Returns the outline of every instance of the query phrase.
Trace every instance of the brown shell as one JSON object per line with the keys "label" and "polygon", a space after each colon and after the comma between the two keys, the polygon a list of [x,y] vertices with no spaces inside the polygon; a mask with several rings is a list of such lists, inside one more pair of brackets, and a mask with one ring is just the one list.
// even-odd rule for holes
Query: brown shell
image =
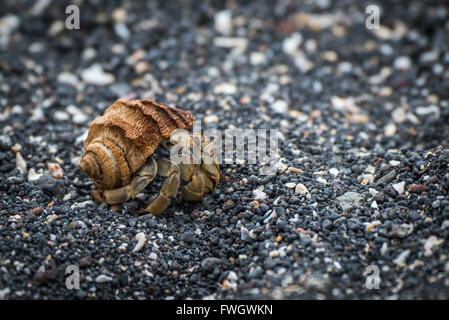
{"label": "brown shell", "polygon": [[142,167],[148,157],[153,154],[160,142],[170,137],[171,133],[177,129],[191,129],[196,118],[190,112],[168,106],[148,99],[144,100],[134,100],[128,101],[120,99],[106,109],[103,116],[97,118],[91,123],[87,138],[84,144],[84,152],[80,164],[82,171],[94,180],[95,184],[102,190],[117,188],[128,184],[137,170]]}

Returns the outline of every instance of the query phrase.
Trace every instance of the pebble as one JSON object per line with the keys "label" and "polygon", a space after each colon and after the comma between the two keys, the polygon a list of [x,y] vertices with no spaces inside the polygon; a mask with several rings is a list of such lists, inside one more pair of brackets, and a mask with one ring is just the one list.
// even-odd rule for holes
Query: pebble
{"label": "pebble", "polygon": [[81,76],[84,82],[88,84],[103,86],[106,85],[113,83],[115,81],[115,77],[113,74],[107,73],[104,71],[101,65],[96,63],[96,64],[91,65],[89,68],[85,69],[81,72]]}
{"label": "pebble", "polygon": [[25,160],[21,154],[20,152],[16,152],[16,167],[20,172],[21,174],[25,174],[27,171],[27,164]]}
{"label": "pebble", "polygon": [[406,265],[406,261],[411,252],[410,249],[407,249],[403,251],[393,260],[394,263],[400,267],[405,267]]}
{"label": "pebble", "polygon": [[330,169],[329,170],[329,174],[330,174],[335,177],[337,177],[339,174],[339,170],[336,168],[332,168]]}
{"label": "pebble", "polygon": [[192,243],[194,238],[194,234],[190,231],[186,231],[182,234],[181,239],[181,240],[187,243]]}
{"label": "pebble", "polygon": [[282,44],[282,49],[285,54],[289,55],[293,55],[298,51],[303,39],[301,34],[299,33],[294,33],[289,37],[285,39],[284,40]]}
{"label": "pebble", "polygon": [[290,189],[292,189],[296,187],[296,184],[292,182],[288,182],[290,183],[286,183],[285,186]]}
{"label": "pebble", "polygon": [[389,235],[391,237],[395,237],[403,239],[404,238],[408,237],[413,232],[414,228],[413,224],[404,224],[406,223],[399,225],[396,224],[392,226],[392,229]]}
{"label": "pebble", "polygon": [[99,283],[111,282],[113,279],[112,277],[104,275],[105,274],[102,274],[98,276],[95,279],[95,280],[98,284]]}
{"label": "pebble", "polygon": [[219,122],[219,119],[217,115],[208,115],[210,116],[206,116],[203,121],[205,121],[203,122],[207,124],[210,123],[215,123]]}
{"label": "pebble", "polygon": [[266,55],[262,52],[252,52],[250,56],[250,61],[251,65],[255,66],[259,65],[267,63],[266,62]]}
{"label": "pebble", "polygon": [[75,74],[68,72],[62,72],[58,75],[57,80],[58,82],[64,84],[70,85],[74,87],[76,87],[78,86],[80,82],[78,78]]}
{"label": "pebble", "polygon": [[149,256],[149,259],[152,260],[156,260],[158,259],[158,255],[156,253],[152,252],[151,252]]}
{"label": "pebble", "polygon": [[246,228],[242,226],[240,231],[241,235],[241,240],[244,241],[248,239],[249,235],[249,230]]}
{"label": "pebble", "polygon": [[255,200],[265,200],[267,196],[265,192],[263,192],[263,186],[262,186],[255,190],[253,190],[253,195]]}
{"label": "pebble", "polygon": [[400,56],[396,58],[393,64],[394,68],[401,71],[406,71],[410,69],[412,64],[411,59],[407,56]]}
{"label": "pebble", "polygon": [[403,194],[405,190],[405,182],[403,181],[396,183],[392,185],[393,188],[398,194],[399,195]]}
{"label": "pebble", "polygon": [[286,101],[282,100],[276,100],[275,102],[271,104],[271,108],[275,113],[284,114],[288,112],[288,105]]}
{"label": "pebble", "polygon": [[49,172],[49,173],[53,178],[60,179],[63,177],[63,170],[61,166],[57,163],[49,163],[47,164]]}
{"label": "pebble", "polygon": [[296,194],[305,195],[309,194],[309,191],[305,185],[301,183],[298,183],[295,188],[295,192]]}
{"label": "pebble", "polygon": [[143,247],[146,241],[147,240],[145,234],[142,232],[140,232],[136,234],[135,239],[137,242],[132,251],[134,253],[140,251]]}
{"label": "pebble", "polygon": [[233,95],[234,94],[237,92],[237,86],[231,83],[223,83],[216,85],[214,88],[214,93],[217,94]]}
{"label": "pebble", "polygon": [[363,196],[355,192],[348,192],[343,195],[336,198],[336,202],[340,205],[343,211],[347,211],[351,209],[354,205],[354,207],[358,207],[363,206],[364,202],[364,200]]}
{"label": "pebble", "polygon": [[217,31],[225,35],[229,35],[232,31],[233,27],[232,16],[232,11],[228,10],[224,10],[216,13],[214,17],[214,26]]}
{"label": "pebble", "polygon": [[28,173],[28,175],[27,180],[31,182],[32,181],[38,181],[43,174],[41,173],[37,174],[34,168],[31,168]]}
{"label": "pebble", "polygon": [[397,132],[397,128],[395,123],[388,123],[384,128],[384,132],[385,136],[389,137],[393,137],[396,133]]}

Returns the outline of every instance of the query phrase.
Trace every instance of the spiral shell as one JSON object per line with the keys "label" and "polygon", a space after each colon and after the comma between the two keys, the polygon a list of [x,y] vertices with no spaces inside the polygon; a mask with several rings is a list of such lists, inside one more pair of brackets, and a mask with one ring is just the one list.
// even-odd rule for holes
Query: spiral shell
{"label": "spiral shell", "polygon": [[80,163],[81,170],[94,181],[98,188],[103,190],[117,188],[129,184],[133,176],[145,163],[147,158],[154,153],[160,142],[170,137],[171,133],[177,129],[191,129],[195,118],[190,112],[170,107],[151,100],[134,100],[128,101],[120,99],[106,109],[103,116],[97,118],[91,123],[87,138],[84,144],[84,151]]}

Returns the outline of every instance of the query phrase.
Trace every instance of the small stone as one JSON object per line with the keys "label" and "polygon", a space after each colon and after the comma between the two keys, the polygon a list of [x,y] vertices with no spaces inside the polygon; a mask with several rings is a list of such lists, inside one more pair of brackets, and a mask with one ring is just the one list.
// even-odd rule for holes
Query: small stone
{"label": "small stone", "polygon": [[335,168],[331,168],[330,170],[329,168],[329,174],[334,175],[332,176],[337,177],[339,174],[339,170]]}
{"label": "small stone", "polygon": [[98,283],[102,283],[109,282],[113,280],[112,277],[107,276],[103,274],[102,274],[98,276],[97,276],[95,280]]}
{"label": "small stone", "polygon": [[238,276],[237,275],[234,271],[230,271],[228,274],[227,279],[231,281],[236,281],[238,280]]}
{"label": "small stone", "polygon": [[189,243],[193,242],[194,236],[194,234],[190,231],[186,231],[182,234],[181,239],[181,240],[187,243]]}
{"label": "small stone", "polygon": [[327,185],[328,181],[327,183],[327,180],[321,177],[319,177],[315,180],[318,180],[316,181],[322,184]]}
{"label": "small stone", "polygon": [[28,178],[27,176],[28,181],[38,181],[43,174],[42,173],[38,174],[34,169],[35,168],[31,168],[28,173]]}
{"label": "small stone", "polygon": [[48,169],[51,176],[57,179],[59,179],[63,177],[63,170],[61,166],[57,163],[48,163]]}
{"label": "small stone", "polygon": [[263,192],[263,186],[260,186],[259,188],[253,191],[253,195],[255,200],[265,200],[266,198],[266,194],[267,193]]}
{"label": "small stone", "polygon": [[403,123],[406,119],[406,114],[405,110],[401,107],[396,109],[392,112],[392,118],[395,123]]}
{"label": "small stone", "polygon": [[112,74],[108,73],[105,72],[100,64],[96,63],[81,72],[81,76],[84,82],[90,84],[102,86],[110,84],[114,82],[116,77]]}
{"label": "small stone", "polygon": [[388,123],[384,128],[384,132],[385,136],[390,137],[394,136],[395,135],[397,131],[397,127],[396,127],[395,123]]}
{"label": "small stone", "polygon": [[410,58],[407,56],[400,56],[396,58],[393,64],[394,68],[401,71],[406,71],[409,69],[410,69],[412,63]]}
{"label": "small stone", "polygon": [[403,251],[397,256],[397,258],[392,261],[397,265],[401,267],[405,267],[406,265],[406,260],[410,254],[410,249],[407,249]]}
{"label": "small stone", "polygon": [[361,186],[362,185],[369,185],[369,184],[374,182],[374,176],[371,174],[364,174],[359,177]]}
{"label": "small stone", "polygon": [[249,232],[248,229],[242,226],[240,232],[241,230],[241,240],[243,241],[247,240],[249,236]]}
{"label": "small stone", "polygon": [[219,119],[217,115],[208,115],[210,116],[206,116],[203,121],[207,124],[208,123],[215,123],[219,122]]}
{"label": "small stone", "polygon": [[353,206],[358,207],[363,206],[364,202],[364,200],[363,196],[355,192],[349,192],[351,191],[347,192],[343,195],[336,198],[336,202],[340,205],[343,211],[345,211],[350,210]]}
{"label": "small stone", "polygon": [[285,39],[284,40],[282,44],[282,49],[285,54],[289,55],[293,55],[298,51],[303,39],[301,34],[299,33],[294,33],[289,37]]}
{"label": "small stone", "polygon": [[403,194],[405,190],[405,182],[403,181],[392,185],[393,188],[398,194],[399,195]]}
{"label": "small stone", "polygon": [[8,150],[13,144],[11,139],[8,135],[2,134],[4,135],[0,135],[0,149],[3,150]]}
{"label": "small stone", "polygon": [[118,247],[120,248],[118,248],[121,253],[126,253],[126,250],[128,245],[127,243],[123,243]]}
{"label": "small stone", "polygon": [[395,178],[397,174],[395,170],[391,170],[393,171],[390,171],[379,179],[379,183],[380,182],[387,184],[393,181]]}
{"label": "small stone", "polygon": [[65,112],[61,111],[55,111],[53,114],[54,119],[58,121],[66,121],[70,119],[70,115]]}
{"label": "small stone", "polygon": [[58,75],[57,80],[57,81],[63,84],[71,85],[71,86],[75,87],[80,83],[78,78],[75,74],[68,72],[62,72]]}
{"label": "small stone", "polygon": [[260,65],[266,63],[266,57],[265,53],[261,52],[252,52],[250,56],[250,63],[255,66]]}
{"label": "small stone", "polygon": [[392,230],[391,231],[388,235],[390,237],[396,237],[401,239],[405,238],[411,234],[413,232],[414,228],[413,224],[406,224],[405,223],[398,225],[396,224],[392,226]]}
{"label": "small stone", "polygon": [[296,184],[292,182],[288,182],[290,183],[286,183],[285,186],[290,189],[292,189],[296,187]]}
{"label": "small stone", "polygon": [[300,183],[296,185],[295,189],[295,193],[297,194],[304,195],[309,194],[309,192],[307,188],[304,184]]}
{"label": "small stone", "polygon": [[149,256],[149,259],[152,260],[156,260],[158,259],[158,255],[156,253],[152,252],[151,252]]}
{"label": "small stone", "polygon": [[27,164],[25,160],[22,156],[20,152],[16,152],[16,167],[20,172],[21,174],[25,174],[27,170]]}
{"label": "small stone", "polygon": [[228,35],[230,34],[233,28],[232,15],[232,11],[228,10],[224,10],[216,13],[214,17],[214,29],[223,34]]}
{"label": "small stone", "polygon": [[146,241],[147,240],[145,234],[142,232],[140,232],[136,234],[135,239],[136,241],[137,239],[137,243],[134,247],[132,251],[134,253],[140,251],[143,247]]}
{"label": "small stone", "polygon": [[216,85],[214,88],[214,93],[217,94],[232,95],[236,93],[237,91],[237,86],[231,83],[223,83]]}
{"label": "small stone", "polygon": [[276,113],[283,114],[288,112],[288,103],[283,100],[277,100],[271,105],[271,109]]}

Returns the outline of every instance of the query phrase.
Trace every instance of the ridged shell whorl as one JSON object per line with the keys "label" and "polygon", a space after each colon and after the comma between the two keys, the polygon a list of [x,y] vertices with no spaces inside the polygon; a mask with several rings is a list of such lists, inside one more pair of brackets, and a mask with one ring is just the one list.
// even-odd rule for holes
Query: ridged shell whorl
{"label": "ridged shell whorl", "polygon": [[191,129],[195,118],[190,112],[170,107],[151,100],[118,100],[107,108],[102,116],[97,118],[91,123],[87,138],[84,144],[84,151],[80,164],[81,170],[94,181],[98,188],[103,190],[117,188],[128,184],[136,171],[144,165],[148,157],[153,154],[161,141],[167,139],[175,129]]}

